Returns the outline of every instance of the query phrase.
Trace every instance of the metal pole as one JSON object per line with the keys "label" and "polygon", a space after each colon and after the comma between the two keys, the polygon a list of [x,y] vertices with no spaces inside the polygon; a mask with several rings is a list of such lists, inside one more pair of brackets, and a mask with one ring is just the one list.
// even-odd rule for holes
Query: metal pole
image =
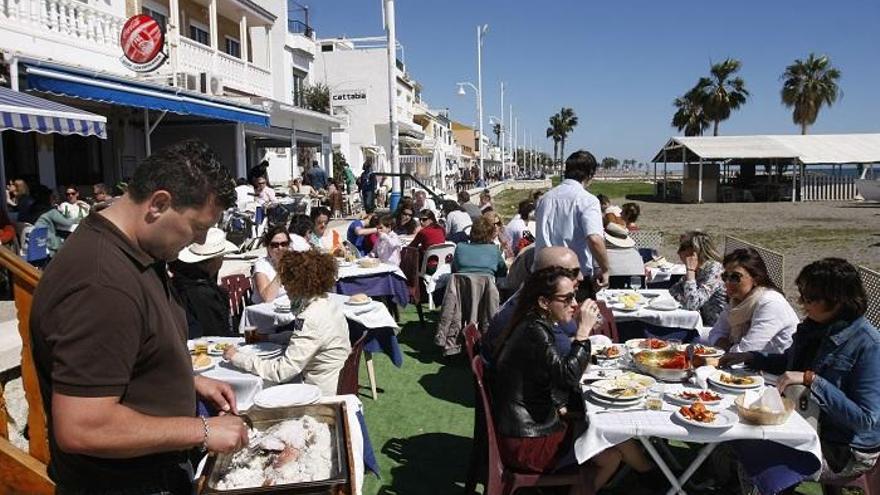
{"label": "metal pole", "polygon": [[703,160],[701,156],[698,163],[699,170],[698,171],[698,203],[703,203],[703,199],[702,195],[703,189]]}
{"label": "metal pole", "polygon": [[396,102],[396,41],[394,0],[385,0],[385,20],[387,39],[388,94],[390,143],[389,155],[391,163],[392,181],[392,191],[390,199],[390,210],[394,212],[401,197],[400,168],[398,149],[399,141]]}
{"label": "metal pole", "polygon": [[518,174],[520,172],[519,167],[518,159],[520,154],[518,149],[519,145],[518,122],[518,118],[514,118],[514,160],[516,164]]}
{"label": "metal pole", "polygon": [[502,181],[507,173],[505,171],[504,136],[504,83],[502,80],[501,85],[501,104],[500,131],[499,141],[501,157],[501,175]]}
{"label": "metal pole", "polygon": [[479,132],[479,157],[480,179],[485,185],[484,156],[484,146],[482,141],[483,135],[483,114],[481,61],[481,55],[482,39],[483,33],[487,25],[477,25],[477,72],[478,86],[477,90],[478,104]]}
{"label": "metal pole", "polygon": [[[515,149],[513,145],[513,133],[514,125],[513,108],[511,104],[509,107],[509,125],[508,129],[510,131],[508,135],[510,152],[513,162],[510,169],[516,166],[515,157]],[[511,174],[513,174],[511,169]]]}

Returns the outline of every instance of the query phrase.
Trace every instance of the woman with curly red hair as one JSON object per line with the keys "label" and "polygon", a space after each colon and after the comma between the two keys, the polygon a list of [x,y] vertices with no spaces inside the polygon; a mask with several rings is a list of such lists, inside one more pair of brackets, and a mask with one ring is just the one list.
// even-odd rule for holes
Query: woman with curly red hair
{"label": "woman with curly red hair", "polygon": [[300,375],[303,382],[319,386],[323,395],[336,395],[339,374],[351,349],[347,322],[340,307],[327,297],[327,293],[334,287],[337,273],[337,265],[332,255],[312,250],[303,252],[289,251],[281,257],[278,268],[279,276],[289,298],[293,309],[301,308],[296,320],[302,320],[302,327],[293,332],[284,332],[272,336],[271,340],[289,343],[281,356],[270,359],[262,359],[255,355],[232,348],[225,350],[224,357],[236,367],[259,376],[265,380],[277,383],[291,382]]}

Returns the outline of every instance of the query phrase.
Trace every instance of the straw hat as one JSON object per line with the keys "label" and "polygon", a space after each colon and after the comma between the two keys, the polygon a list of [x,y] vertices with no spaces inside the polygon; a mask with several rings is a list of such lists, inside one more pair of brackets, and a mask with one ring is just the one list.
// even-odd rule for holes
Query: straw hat
{"label": "straw hat", "polygon": [[604,238],[607,244],[609,244],[614,247],[621,248],[631,248],[635,246],[635,242],[628,234],[626,228],[618,224],[611,222],[605,227]]}
{"label": "straw hat", "polygon": [[226,233],[221,229],[211,227],[207,234],[205,244],[192,244],[180,251],[177,259],[185,263],[196,263],[214,258],[229,253],[238,251],[238,248],[232,243],[226,240]]}

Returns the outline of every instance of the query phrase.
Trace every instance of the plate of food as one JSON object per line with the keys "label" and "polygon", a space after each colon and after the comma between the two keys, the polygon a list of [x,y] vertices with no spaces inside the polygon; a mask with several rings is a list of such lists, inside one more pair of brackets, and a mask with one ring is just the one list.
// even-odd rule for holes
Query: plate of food
{"label": "plate of food", "polygon": [[673,417],[682,423],[688,425],[714,429],[724,429],[729,428],[738,422],[738,417],[734,411],[727,410],[716,412],[710,411],[703,402],[698,401],[688,406],[683,406],[673,413]]}
{"label": "plate of food", "polygon": [[725,351],[721,349],[709,346],[701,345],[694,345],[694,355],[706,358],[719,357],[724,355]]}
{"label": "plate of food", "polygon": [[717,393],[708,390],[690,389],[686,389],[675,392],[667,392],[666,397],[672,402],[687,404],[692,404],[698,401],[708,406],[719,405],[723,399],[723,396]]}
{"label": "plate of food", "polygon": [[669,344],[665,341],[661,339],[651,338],[639,338],[627,340],[625,344],[628,349],[633,350],[663,350],[668,348]]}
{"label": "plate of food", "polygon": [[370,304],[373,300],[367,295],[362,293],[358,293],[351,296],[349,298],[345,303],[346,304],[354,306],[360,306]]}
{"label": "plate of food", "polygon": [[377,268],[380,264],[380,260],[376,258],[362,258],[356,263],[362,268]]}
{"label": "plate of food", "polygon": [[200,373],[208,370],[214,367],[214,363],[210,356],[206,354],[196,354],[191,357],[191,362],[194,373]]}
{"label": "plate of food", "polygon": [[228,342],[217,342],[213,343],[210,343],[208,349],[208,355],[218,356],[222,355],[225,350],[229,348],[234,346],[235,344]]}
{"label": "plate of food", "polygon": [[623,356],[625,352],[624,346],[617,344],[613,344],[597,351],[596,355],[597,359],[604,360],[610,360],[617,359]]}
{"label": "plate of food", "polygon": [[744,390],[758,388],[764,385],[763,377],[759,375],[753,375],[737,374],[721,371],[717,371],[708,377],[708,381],[714,385],[727,389],[738,390]]}
{"label": "plate of food", "polygon": [[634,401],[643,398],[646,393],[646,388],[640,384],[635,382],[618,381],[617,379],[608,379],[595,382],[590,385],[590,391],[593,395],[602,399],[616,401]]}

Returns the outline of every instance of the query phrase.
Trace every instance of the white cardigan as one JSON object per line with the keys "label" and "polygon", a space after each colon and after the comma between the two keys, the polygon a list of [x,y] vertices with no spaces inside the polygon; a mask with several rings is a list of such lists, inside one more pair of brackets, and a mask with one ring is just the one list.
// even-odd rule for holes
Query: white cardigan
{"label": "white cardigan", "polygon": [[[769,288],[757,303],[751,319],[750,326],[738,344],[732,346],[728,352],[743,352],[756,351],[771,354],[781,354],[792,344],[792,337],[799,322],[797,315],[794,310],[782,294]],[[729,337],[730,331],[728,312],[730,307],[726,307],[721,313],[707,338],[708,342],[713,345],[722,337]]]}
{"label": "white cardigan", "polygon": [[284,354],[276,358],[264,360],[252,354],[240,352],[235,354],[231,360],[236,367],[259,376],[266,380],[277,383],[295,381],[296,376],[302,373],[302,381],[320,387],[323,396],[336,395],[339,374],[351,350],[348,325],[341,307],[324,295],[313,301],[299,316],[303,321],[302,329],[292,332],[285,332],[289,337],[289,343]]}

